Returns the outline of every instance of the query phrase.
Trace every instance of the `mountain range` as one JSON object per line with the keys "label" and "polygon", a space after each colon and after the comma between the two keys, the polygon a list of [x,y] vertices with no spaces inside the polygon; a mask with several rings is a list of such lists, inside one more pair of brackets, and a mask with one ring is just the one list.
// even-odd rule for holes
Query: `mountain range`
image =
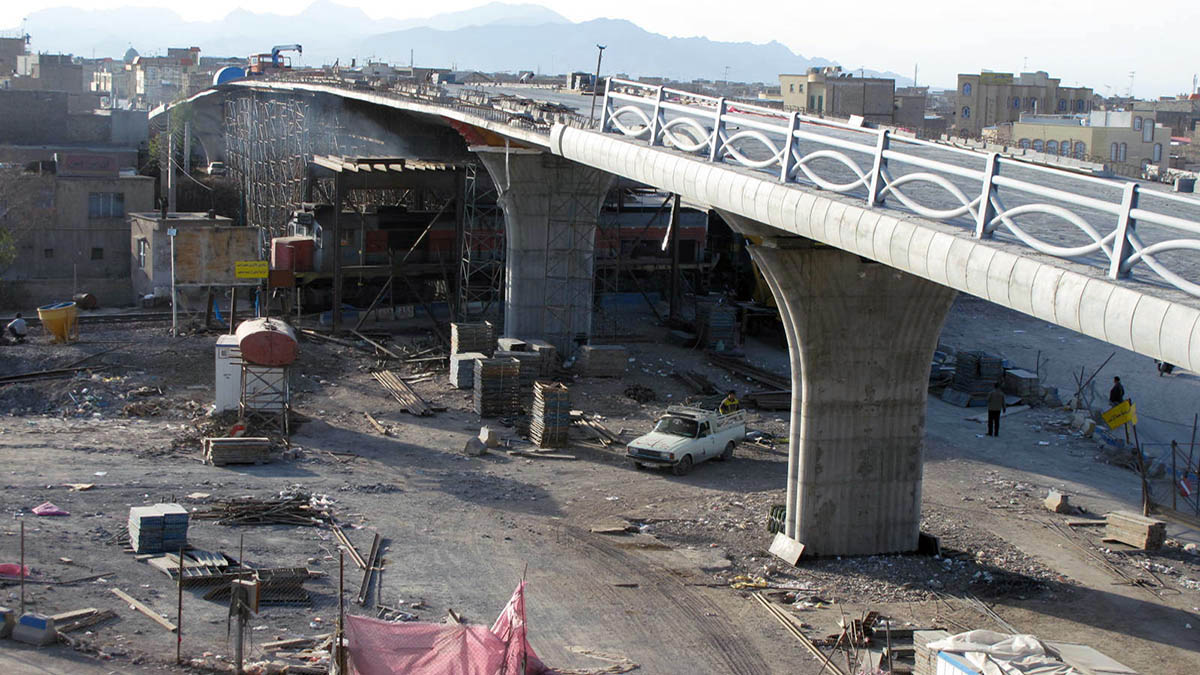
{"label": "mountain range", "polygon": [[[533,4],[492,3],[464,11],[410,19],[372,19],[360,9],[339,5],[329,0],[317,0],[295,16],[236,10],[216,21],[187,21],[171,9],[134,7],[100,10],[59,7],[29,13],[25,24],[33,50],[50,53],[71,53],[87,57],[121,57],[131,45],[144,55],[165,54],[167,47],[200,46],[203,56],[239,56],[268,51],[272,45],[297,43],[304,46],[303,55],[292,63],[311,65],[373,61],[424,66],[450,67],[459,70],[510,71],[530,70],[549,74],[596,69],[596,44],[605,44],[603,71],[638,76],[657,75],[683,80],[696,79],[777,82],[778,73],[801,72],[811,66],[835,65],[831,60],[797,54],[781,43],[720,42],[701,37],[675,38],[646,31],[628,20],[607,18],[574,23],[548,8]],[[910,83],[902,75],[869,71],[865,73],[897,78],[898,86]]]}

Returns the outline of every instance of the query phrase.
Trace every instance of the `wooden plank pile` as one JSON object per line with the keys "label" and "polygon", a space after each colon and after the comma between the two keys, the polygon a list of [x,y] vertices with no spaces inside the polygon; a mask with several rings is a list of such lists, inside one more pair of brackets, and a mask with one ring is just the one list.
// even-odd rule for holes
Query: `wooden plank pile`
{"label": "wooden plank pile", "polygon": [[540,376],[547,377],[551,375],[558,364],[557,351],[555,346],[544,340],[536,339],[526,340],[529,350],[540,355],[541,359],[541,365]]}
{"label": "wooden plank pile", "polygon": [[913,675],[937,675],[937,669],[938,651],[929,649],[927,644],[951,637],[949,632],[942,630],[918,630],[913,632],[914,662]]}
{"label": "wooden plank pile", "polygon": [[[193,549],[185,551],[182,561],[182,583],[185,587],[210,584],[229,580],[245,574],[246,570],[222,554]],[[176,553],[166,553],[146,559],[146,563],[161,571],[173,580],[179,580],[181,567],[181,557]]]}
{"label": "wooden plank pile", "polygon": [[1165,522],[1126,511],[1118,511],[1106,515],[1105,540],[1114,540],[1144,550],[1152,550],[1161,548],[1165,541]]}
{"label": "wooden plank pile", "polygon": [[736,345],[737,315],[737,309],[733,306],[711,303],[699,303],[696,310],[696,328],[703,345],[708,348],[724,350],[732,350]]}
{"label": "wooden plank pile", "polygon": [[212,519],[223,525],[271,525],[275,524],[309,526],[322,526],[329,522],[333,516],[327,508],[314,504],[307,494],[296,494],[270,498],[263,498],[246,497],[220,501],[212,505],[206,510],[193,512],[192,517],[199,519]]}
{"label": "wooden plank pile", "polygon": [[118,617],[116,613],[111,610],[100,610],[96,608],[85,608],[52,615],[55,627],[58,633],[66,633],[91,627],[103,622]]}
{"label": "wooden plank pile", "polygon": [[451,355],[469,352],[479,352],[490,356],[494,349],[494,325],[487,321],[476,323],[465,323],[461,322],[451,323],[451,342],[450,349]]}
{"label": "wooden plank pile", "polygon": [[750,405],[762,410],[776,411],[783,410],[790,410],[792,401],[792,393],[790,389],[772,390],[751,392],[744,395],[742,398],[746,405]]}
{"label": "wooden plank pile", "polygon": [[534,398],[530,428],[530,439],[540,448],[559,448],[566,447],[569,428],[571,424],[569,397],[569,390],[565,385],[537,380],[534,385]]}
{"label": "wooden plank pile", "polygon": [[492,358],[475,360],[473,405],[475,413],[482,417],[497,417],[515,415],[520,409],[520,372],[521,362],[512,358]]}
{"label": "wooden plank pile", "polygon": [[232,464],[264,464],[270,462],[271,440],[265,437],[204,437],[202,441],[204,461],[214,466],[222,466]]}
{"label": "wooden plank pile", "polygon": [[132,507],[129,512],[128,527],[131,548],[137,553],[159,553],[165,551],[177,550],[186,545],[189,516],[187,509],[177,504],[162,503],[143,507]]}
{"label": "wooden plank pile", "polygon": [[393,371],[385,370],[373,372],[373,377],[380,383],[405,411],[416,416],[428,416],[434,414],[426,402],[418,395]]}
{"label": "wooden plank pile", "polygon": [[579,352],[578,363],[584,375],[594,377],[620,377],[624,375],[628,359],[628,350],[622,345],[583,345]]}
{"label": "wooden plank pile", "polygon": [[596,438],[601,447],[606,448],[614,444],[620,445],[622,442],[617,434],[614,434],[597,419],[593,416],[589,416],[580,410],[572,410],[570,413],[572,424],[587,430],[589,434]]}
{"label": "wooden plank pile", "polygon": [[475,351],[451,354],[449,369],[449,378],[451,386],[458,389],[469,389],[473,387],[474,377],[474,364],[475,360],[488,357],[484,353]]}
{"label": "wooden plank pile", "polygon": [[511,358],[520,361],[519,380],[520,395],[522,401],[527,401],[532,393],[534,383],[540,375],[542,368],[542,354],[532,351],[510,351],[498,349],[494,354],[494,359]]}

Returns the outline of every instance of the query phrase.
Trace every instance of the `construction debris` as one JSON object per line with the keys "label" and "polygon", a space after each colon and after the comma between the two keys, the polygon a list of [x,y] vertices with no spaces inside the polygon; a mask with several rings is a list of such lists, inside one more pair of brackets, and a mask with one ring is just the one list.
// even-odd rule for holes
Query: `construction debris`
{"label": "construction debris", "polygon": [[311,497],[306,494],[286,494],[276,498],[265,498],[244,497],[216,502],[206,510],[193,512],[192,517],[199,519],[213,519],[222,525],[266,525],[277,524],[311,526],[322,526],[329,522],[332,516],[323,498]]}
{"label": "construction debris", "polygon": [[626,397],[643,404],[653,401],[657,398],[656,392],[652,389],[642,385],[633,384],[626,387],[623,392]]}
{"label": "construction debris", "polygon": [[376,431],[382,435],[386,436],[390,436],[391,434],[390,430],[384,426],[372,415],[368,412],[363,412],[367,420]]}
{"label": "construction debris", "polygon": [[709,352],[708,357],[710,362],[737,375],[756,381],[770,388],[774,391],[791,390],[792,383],[789,376],[780,375],[752,365],[742,359]]}
{"label": "construction debris", "polygon": [[621,443],[618,435],[614,434],[609,430],[594,416],[589,416],[579,410],[572,410],[570,413],[573,425],[587,429],[594,436],[598,439],[603,446],[608,446],[614,443]]}
{"label": "construction debris", "polygon": [[792,389],[782,389],[780,390],[770,390],[751,392],[744,395],[741,399],[747,404],[761,410],[773,411],[790,410],[792,405]]}
{"label": "construction debris", "polygon": [[428,416],[434,413],[422,398],[418,395],[399,377],[392,370],[376,371],[372,375],[391,395],[400,405],[404,410],[416,416]]}
{"label": "construction debris", "polygon": [[1165,541],[1165,522],[1130,512],[1118,511],[1106,515],[1106,521],[1105,540],[1114,540],[1144,550],[1152,550],[1161,548]]}
{"label": "construction debris", "polygon": [[116,595],[124,601],[132,608],[140,612],[171,632],[177,632],[177,626],[163,617],[153,610],[120,589],[112,588],[111,592]]}
{"label": "construction debris", "polygon": [[204,461],[214,466],[223,466],[231,464],[249,464],[260,465],[270,462],[271,440],[265,437],[237,437],[233,438],[219,437],[204,437],[202,441],[203,455]]}
{"label": "construction debris", "polygon": [[571,424],[569,392],[565,385],[538,380],[534,384],[534,397],[530,427],[530,440],[540,448],[561,448],[567,445],[569,428]]}
{"label": "construction debris", "polygon": [[1043,502],[1046,509],[1055,513],[1074,513],[1075,509],[1069,503],[1069,496],[1061,493],[1055,490],[1051,490]]}

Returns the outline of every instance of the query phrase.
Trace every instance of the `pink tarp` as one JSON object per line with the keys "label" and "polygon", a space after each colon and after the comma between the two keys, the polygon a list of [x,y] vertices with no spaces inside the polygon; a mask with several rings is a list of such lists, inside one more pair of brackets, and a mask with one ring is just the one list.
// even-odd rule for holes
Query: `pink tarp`
{"label": "pink tarp", "polygon": [[525,675],[540,675],[548,671],[528,644],[525,633],[524,594],[525,582],[521,583],[491,630],[481,626],[424,623],[420,622],[391,623],[366,617],[346,615],[346,629],[352,672],[361,675],[520,675],[523,662]]}

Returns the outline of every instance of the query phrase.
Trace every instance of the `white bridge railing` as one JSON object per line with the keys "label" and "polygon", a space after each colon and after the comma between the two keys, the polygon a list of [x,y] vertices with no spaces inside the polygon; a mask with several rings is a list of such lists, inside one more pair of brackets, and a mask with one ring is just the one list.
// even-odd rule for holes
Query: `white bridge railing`
{"label": "white bridge railing", "polygon": [[[730,162],[747,168],[772,172],[781,182],[806,184],[837,193],[864,193],[868,207],[880,207],[888,197],[909,211],[925,218],[973,227],[976,238],[988,238],[1002,228],[1020,242],[1041,253],[1105,266],[1110,279],[1127,278],[1135,267],[1142,264],[1165,283],[1200,298],[1200,254],[1200,201],[1163,191],[1143,189],[1133,182],[1118,182],[900,136],[885,129],[874,129],[635,82],[609,79],[600,124],[602,132],[617,133],[658,146],[705,156],[712,162]],[[1015,204],[1006,207],[1000,189]]]}

